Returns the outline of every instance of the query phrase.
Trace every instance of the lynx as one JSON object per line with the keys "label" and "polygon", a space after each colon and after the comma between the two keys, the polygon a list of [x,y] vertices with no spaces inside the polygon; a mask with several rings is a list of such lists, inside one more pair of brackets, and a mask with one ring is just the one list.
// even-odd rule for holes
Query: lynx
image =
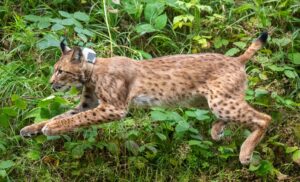
{"label": "lynx", "polygon": [[27,126],[20,131],[21,136],[26,137],[30,137],[41,132],[45,135],[56,135],[68,132],[80,127],[114,121],[124,119],[130,107],[161,106],[168,106],[177,105],[181,103],[191,103],[196,101],[200,98],[205,98],[210,109],[219,118],[213,125],[211,131],[211,137],[215,140],[220,140],[225,126],[229,122],[234,121],[240,124],[245,124],[251,128],[252,132],[243,143],[240,149],[239,159],[242,164],[249,164],[255,147],[259,143],[271,121],[271,117],[252,108],[245,100],[246,81],[245,64],[263,45],[267,41],[268,33],[262,33],[259,38],[252,42],[249,48],[241,55],[237,57],[230,57],[214,53],[208,53],[166,56],[144,61],[138,61],[125,57],[95,58],[91,61],[87,58],[85,50],[79,47],[75,47],[71,49],[62,42],[60,44],[62,55],[58,61],[54,66],[54,72],[50,80],[53,89],[66,91],[74,85],[82,87],[82,93],[81,100],[78,106],[73,109],[50,120]]}

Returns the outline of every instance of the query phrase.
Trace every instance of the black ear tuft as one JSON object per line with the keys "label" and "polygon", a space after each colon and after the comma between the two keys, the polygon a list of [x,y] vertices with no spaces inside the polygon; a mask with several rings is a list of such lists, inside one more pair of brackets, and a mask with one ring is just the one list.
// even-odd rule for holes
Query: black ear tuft
{"label": "black ear tuft", "polygon": [[69,51],[72,50],[64,43],[66,40],[66,38],[62,38],[64,39],[60,42],[60,47],[63,54],[65,54]]}
{"label": "black ear tuft", "polygon": [[258,39],[259,41],[263,43],[263,44],[267,42],[268,36],[268,32],[265,32],[261,33],[261,34]]}
{"label": "black ear tuft", "polygon": [[60,43],[60,47],[63,53],[64,52],[66,51],[66,44],[63,42],[67,39],[64,38],[63,39]]}

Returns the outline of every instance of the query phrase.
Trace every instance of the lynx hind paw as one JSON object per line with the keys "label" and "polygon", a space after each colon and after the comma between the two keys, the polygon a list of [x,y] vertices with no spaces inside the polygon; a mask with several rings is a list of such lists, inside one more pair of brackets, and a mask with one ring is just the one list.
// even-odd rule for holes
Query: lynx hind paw
{"label": "lynx hind paw", "polygon": [[241,153],[239,157],[239,159],[242,165],[249,165],[251,163],[252,157],[252,153],[249,155],[245,155]]}
{"label": "lynx hind paw", "polygon": [[222,140],[221,139],[224,135],[224,131],[223,130],[219,131],[213,130],[211,132],[211,136],[213,140],[218,141]]}

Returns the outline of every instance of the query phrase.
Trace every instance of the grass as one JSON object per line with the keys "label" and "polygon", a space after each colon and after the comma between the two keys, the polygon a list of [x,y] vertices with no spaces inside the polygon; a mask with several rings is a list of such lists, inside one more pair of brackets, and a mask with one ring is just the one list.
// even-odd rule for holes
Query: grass
{"label": "grass", "polygon": [[[277,181],[283,179],[287,181],[299,181],[300,135],[299,54],[300,41],[299,30],[299,4],[296,0],[254,1],[241,1],[237,3],[230,1],[161,1],[123,0],[120,5],[110,1],[82,1],[78,4],[71,1],[34,1],[17,3],[5,0],[0,6],[1,27],[0,36],[1,41],[0,56],[0,96],[1,100],[0,117],[0,181],[255,181]],[[70,45],[88,46],[96,50],[98,56],[107,57],[114,55],[126,56],[139,60],[166,55],[175,54],[207,52],[216,52],[236,56],[243,52],[245,48],[260,32],[266,30],[271,34],[268,43],[247,65],[248,81],[247,101],[257,109],[272,115],[273,121],[267,132],[265,137],[255,150],[253,163],[249,166],[242,166],[238,160],[239,147],[249,133],[247,129],[233,124],[226,128],[224,139],[217,143],[209,136],[211,125],[215,118],[211,113],[195,108],[180,108],[164,109],[160,108],[140,109],[133,109],[124,121],[95,126],[66,135],[54,137],[39,136],[32,139],[24,140],[19,135],[19,130],[25,125],[47,119],[62,112],[78,102],[75,90],[65,94],[51,92],[48,82],[54,62],[61,55],[57,46],[62,36],[66,36]],[[152,8],[159,6],[163,8]]]}

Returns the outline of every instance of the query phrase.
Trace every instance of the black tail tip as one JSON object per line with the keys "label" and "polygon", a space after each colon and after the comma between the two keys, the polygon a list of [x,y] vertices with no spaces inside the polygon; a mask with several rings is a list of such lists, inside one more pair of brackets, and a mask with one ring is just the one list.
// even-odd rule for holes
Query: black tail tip
{"label": "black tail tip", "polygon": [[261,34],[258,39],[258,40],[262,42],[263,44],[267,42],[268,36],[268,32],[265,32],[261,33]]}

